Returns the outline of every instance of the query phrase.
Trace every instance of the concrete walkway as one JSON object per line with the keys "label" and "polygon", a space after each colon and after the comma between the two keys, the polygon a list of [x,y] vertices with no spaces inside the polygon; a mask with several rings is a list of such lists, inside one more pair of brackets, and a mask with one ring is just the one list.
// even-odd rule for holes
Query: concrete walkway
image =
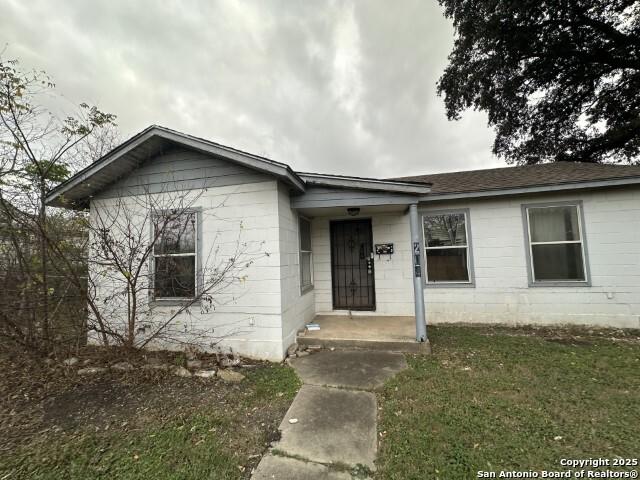
{"label": "concrete walkway", "polygon": [[252,476],[254,480],[277,479],[311,479],[344,480],[352,478],[348,470],[359,466],[374,471],[377,448],[377,404],[375,395],[372,391],[381,387],[385,381],[407,367],[403,354],[377,351],[323,351],[308,356],[292,359],[291,364],[303,382],[302,387],[295,398],[280,426],[281,438],[263,458]]}

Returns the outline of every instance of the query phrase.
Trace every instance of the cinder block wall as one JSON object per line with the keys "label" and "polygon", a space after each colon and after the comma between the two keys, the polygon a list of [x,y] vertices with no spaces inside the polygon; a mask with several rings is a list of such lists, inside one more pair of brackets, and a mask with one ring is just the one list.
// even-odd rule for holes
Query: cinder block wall
{"label": "cinder block wall", "polygon": [[[216,296],[217,308],[205,313],[195,305],[189,313],[183,313],[173,322],[171,336],[186,342],[193,338],[193,332],[213,329],[210,340],[218,342],[215,348],[230,349],[247,356],[281,361],[285,350],[283,343],[283,317],[290,318],[294,316],[289,296],[283,297],[283,276],[290,280],[297,270],[292,264],[296,261],[291,249],[298,246],[292,240],[294,224],[280,217],[285,212],[283,192],[274,178],[214,156],[183,148],[174,148],[148,160],[136,170],[107,189],[91,202],[91,219],[95,222],[96,216],[101,210],[112,209],[120,197],[134,210],[144,204],[140,197],[149,193],[174,197],[184,195],[197,197],[192,206],[202,208],[201,247],[202,264],[212,267],[236,252],[239,241],[247,245],[247,250],[259,256],[252,265],[241,272],[242,279]],[[94,275],[98,288],[98,297],[108,298],[114,286]],[[122,330],[126,316],[125,304],[113,311],[111,321]],[[176,307],[158,306],[153,311],[156,318],[166,318]],[[179,344],[158,341],[149,346],[157,348],[184,348]],[[138,212],[138,218],[143,219],[146,212]]]}
{"label": "cinder block wall", "polygon": [[[465,322],[524,324],[580,324],[632,328],[640,328],[640,190],[636,188],[623,188],[479,200],[424,204],[421,209],[468,208],[472,241],[475,282],[474,287],[424,288],[428,323]],[[589,265],[591,273],[591,286],[569,287],[530,287],[528,283],[525,239],[521,206],[525,204],[582,200],[585,220],[584,230]],[[390,258],[375,259],[377,315],[412,315],[414,310],[411,276],[410,242],[408,216],[402,213],[372,215],[374,243],[393,242],[396,253]],[[323,313],[332,312],[329,237],[329,218],[320,217],[313,220],[313,243],[315,264],[316,310]]]}
{"label": "cinder block wall", "polygon": [[301,293],[300,279],[299,248],[299,218],[297,212],[291,208],[289,193],[286,186],[279,184],[278,189],[279,248],[280,256],[280,282],[282,317],[282,344],[284,349],[296,341],[296,332],[315,317],[315,289]]}
{"label": "cinder block wall", "polygon": [[[640,189],[624,189],[529,196],[437,205],[438,209],[459,206],[469,208],[474,260],[476,288],[426,288],[425,295],[429,321],[435,322],[461,322],[465,321],[531,324],[581,324],[633,328],[640,328]],[[522,211],[523,204],[582,200],[585,222],[583,228],[586,241],[587,259],[591,273],[591,286],[569,287],[530,287],[528,283],[526,250]]]}

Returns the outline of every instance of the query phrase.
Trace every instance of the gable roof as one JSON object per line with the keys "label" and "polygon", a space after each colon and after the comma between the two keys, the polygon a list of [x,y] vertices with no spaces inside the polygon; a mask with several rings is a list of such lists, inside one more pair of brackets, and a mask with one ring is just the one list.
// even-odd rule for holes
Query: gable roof
{"label": "gable roof", "polygon": [[308,186],[388,192],[418,196],[421,201],[513,194],[582,188],[590,188],[629,184],[640,184],[640,165],[591,164],[562,162],[558,163],[488,169],[382,179],[312,173],[294,172],[289,165],[157,125],[153,125],[136,135],[49,192],[45,200],[47,205],[61,207],[79,209],[87,207],[92,196],[133,171],[149,159],[177,144],[194,150],[226,159],[248,168],[271,175],[289,185],[294,193],[304,193]]}
{"label": "gable roof", "polygon": [[261,172],[270,174],[283,181],[295,190],[303,192],[305,188],[304,182],[288,165],[236,149],[160,126],[152,125],[119,146],[50,191],[46,198],[46,204],[53,206],[79,208],[86,207],[89,198],[107,186],[130,173],[145,161],[161,152],[171,145],[176,144],[206,153],[216,155],[244,166]]}
{"label": "gable roof", "polygon": [[504,193],[515,193],[519,190],[556,190],[580,187],[603,186],[610,184],[617,184],[640,183],[640,165],[625,165],[560,162],[559,163],[497,168],[491,169],[463,171],[395,178],[394,180],[417,182],[423,182],[431,184],[431,192],[430,197],[446,197],[479,196],[476,194],[500,191]]}
{"label": "gable roof", "polygon": [[77,209],[86,208],[91,197],[111,184],[129,174],[147,160],[165,150],[172,145],[180,145],[188,148],[217,156],[255,170],[272,175],[287,184],[297,193],[304,193],[307,184],[337,185],[339,183],[341,187],[366,190],[399,191],[416,194],[424,194],[429,192],[429,186],[423,182],[406,182],[394,180],[371,179],[314,174],[299,174],[293,171],[289,165],[157,125],[152,125],[114,149],[101,158],[50,191],[45,200],[47,205]]}

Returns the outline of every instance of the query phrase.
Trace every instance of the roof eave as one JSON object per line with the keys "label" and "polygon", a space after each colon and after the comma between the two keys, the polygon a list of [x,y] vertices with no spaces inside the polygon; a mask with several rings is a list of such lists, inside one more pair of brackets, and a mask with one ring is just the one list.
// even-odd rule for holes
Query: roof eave
{"label": "roof eave", "polygon": [[640,184],[640,177],[628,177],[626,178],[620,178],[591,181],[571,182],[549,185],[542,185],[501,189],[481,190],[469,192],[449,193],[433,193],[420,199],[421,202],[429,202],[464,199],[471,199],[487,197],[507,196],[528,194],[533,193],[540,193],[586,189],[591,189]]}
{"label": "roof eave", "polygon": [[382,180],[366,178],[326,175],[322,174],[299,173],[299,176],[304,180],[307,185],[313,185],[355,189],[380,191],[402,193],[418,195],[428,195],[431,191],[431,184],[423,183]]}

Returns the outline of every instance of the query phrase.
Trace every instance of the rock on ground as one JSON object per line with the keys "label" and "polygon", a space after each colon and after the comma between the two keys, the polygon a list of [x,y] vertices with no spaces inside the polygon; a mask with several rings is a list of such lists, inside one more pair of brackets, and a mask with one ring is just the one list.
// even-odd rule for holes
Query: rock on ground
{"label": "rock on ground", "polygon": [[195,359],[193,360],[188,360],[186,363],[187,368],[192,369],[198,369],[202,367],[203,362],[200,360]]}
{"label": "rock on ground", "polygon": [[66,366],[73,366],[78,364],[79,363],[79,359],[76,357],[71,357],[64,360],[63,363]]}
{"label": "rock on ground", "polygon": [[216,376],[216,370],[196,370],[193,375],[197,377],[204,378],[211,378]]}
{"label": "rock on ground", "polygon": [[98,374],[105,373],[108,369],[104,367],[88,367],[86,368],[82,368],[77,371],[78,375],[93,375]]}
{"label": "rock on ground", "polygon": [[295,354],[298,349],[298,344],[296,343],[294,343],[288,347],[287,351],[287,355],[291,356]]}
{"label": "rock on ground", "polygon": [[141,366],[141,369],[146,370],[160,370],[165,371],[169,370],[169,365],[167,364],[149,364]]}
{"label": "rock on ground", "polygon": [[234,383],[238,383],[242,381],[245,377],[244,375],[238,372],[231,370],[220,370],[217,372],[217,376],[226,382]]}
{"label": "rock on ground", "polygon": [[180,377],[191,377],[192,375],[190,371],[183,367],[175,367],[172,371],[173,374]]}
{"label": "rock on ground", "polygon": [[239,358],[235,358],[223,357],[225,358],[221,358],[219,363],[221,367],[226,368],[240,365],[241,362]]}
{"label": "rock on ground", "polygon": [[122,371],[130,371],[134,369],[133,365],[131,363],[122,361],[124,362],[119,362],[112,365],[111,366],[112,369]]}
{"label": "rock on ground", "polygon": [[196,360],[198,355],[198,353],[197,349],[193,348],[187,348],[185,352],[185,357],[186,355],[187,360]]}

